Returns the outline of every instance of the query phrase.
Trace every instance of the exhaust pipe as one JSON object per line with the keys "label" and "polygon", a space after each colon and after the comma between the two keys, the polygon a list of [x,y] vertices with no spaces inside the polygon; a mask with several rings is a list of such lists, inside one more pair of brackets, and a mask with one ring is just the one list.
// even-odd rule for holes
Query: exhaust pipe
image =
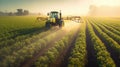
{"label": "exhaust pipe", "polygon": [[60,19],[62,19],[62,14],[60,9]]}

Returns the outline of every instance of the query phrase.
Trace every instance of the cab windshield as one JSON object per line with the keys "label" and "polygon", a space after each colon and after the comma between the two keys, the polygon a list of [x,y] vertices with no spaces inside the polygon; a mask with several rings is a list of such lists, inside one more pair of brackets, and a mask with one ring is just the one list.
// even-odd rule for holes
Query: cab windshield
{"label": "cab windshield", "polygon": [[58,18],[58,12],[51,12],[50,14],[50,18]]}

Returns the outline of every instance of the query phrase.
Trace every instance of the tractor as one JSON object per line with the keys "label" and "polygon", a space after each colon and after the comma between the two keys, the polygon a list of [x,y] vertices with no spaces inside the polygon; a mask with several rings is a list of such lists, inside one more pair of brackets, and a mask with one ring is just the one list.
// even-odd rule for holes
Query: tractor
{"label": "tractor", "polygon": [[45,25],[47,29],[49,29],[53,26],[59,26],[60,28],[64,26],[64,21],[63,20],[61,10],[60,12],[56,11],[50,11],[52,12],[48,13],[47,12],[48,18]]}

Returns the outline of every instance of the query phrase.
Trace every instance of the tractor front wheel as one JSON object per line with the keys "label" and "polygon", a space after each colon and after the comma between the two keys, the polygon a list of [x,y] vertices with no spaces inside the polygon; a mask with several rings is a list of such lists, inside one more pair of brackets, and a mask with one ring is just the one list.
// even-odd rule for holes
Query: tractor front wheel
{"label": "tractor front wheel", "polygon": [[46,22],[46,25],[45,25],[47,29],[50,29],[51,25],[50,22]]}

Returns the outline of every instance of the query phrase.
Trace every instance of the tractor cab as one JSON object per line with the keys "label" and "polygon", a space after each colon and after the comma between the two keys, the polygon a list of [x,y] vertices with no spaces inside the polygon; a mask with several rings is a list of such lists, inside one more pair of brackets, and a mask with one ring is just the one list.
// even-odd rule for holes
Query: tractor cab
{"label": "tractor cab", "polygon": [[59,15],[57,11],[54,11],[50,12],[50,18],[58,18]]}
{"label": "tractor cab", "polygon": [[61,17],[62,13],[61,15],[61,10],[60,12],[56,11],[52,11],[46,15],[48,15],[48,20],[46,22],[46,28],[50,28],[52,26],[57,26],[62,27],[64,23]]}
{"label": "tractor cab", "polygon": [[48,17],[49,15],[48,20],[50,22],[55,23],[59,20],[57,19],[60,19],[60,16],[58,12],[56,11],[50,11],[52,12],[48,13]]}

